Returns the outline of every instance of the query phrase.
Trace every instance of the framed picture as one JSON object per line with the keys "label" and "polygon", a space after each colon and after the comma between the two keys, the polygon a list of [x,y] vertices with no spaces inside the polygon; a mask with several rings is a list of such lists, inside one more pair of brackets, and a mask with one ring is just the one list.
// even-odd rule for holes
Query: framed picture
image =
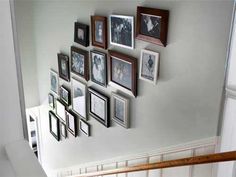
{"label": "framed picture", "polygon": [[92,81],[102,86],[106,87],[107,83],[107,58],[105,53],[99,52],[94,50],[90,52],[91,64],[91,70],[90,77],[91,81]]}
{"label": "framed picture", "polygon": [[69,57],[66,55],[60,53],[59,55],[58,53],[58,60],[59,76],[60,78],[64,79],[64,80],[69,82],[70,80],[69,64]]}
{"label": "framed picture", "polygon": [[65,123],[66,121],[66,107],[65,106],[61,101],[57,100],[56,101],[56,113],[59,117],[61,120],[61,121]]}
{"label": "framed picture", "polygon": [[122,96],[115,93],[112,93],[111,98],[111,102],[112,118],[114,121],[126,128],[129,128],[129,100],[126,98]]}
{"label": "framed picture", "polygon": [[86,122],[84,120],[80,119],[79,121],[79,125],[80,131],[84,133],[86,136],[90,136],[90,125]]}
{"label": "framed picture", "polygon": [[50,132],[56,139],[58,141],[60,140],[60,136],[59,125],[59,120],[57,116],[51,111],[49,111],[49,128]]}
{"label": "framed picture", "polygon": [[134,49],[134,17],[130,16],[114,15],[110,15],[110,43],[113,45],[131,49]]}
{"label": "framed picture", "polygon": [[89,26],[78,22],[75,22],[74,29],[74,42],[75,42],[86,47],[89,46]]}
{"label": "framed picture", "polygon": [[67,132],[66,125],[62,122],[60,122],[60,130],[61,138],[65,138],[63,139],[67,138]]}
{"label": "framed picture", "polygon": [[145,41],[156,44],[162,46],[166,46],[167,44],[168,21],[169,16],[169,12],[168,10],[164,10],[151,8],[142,7],[138,6],[140,7],[137,7],[137,13],[136,32],[136,38]]}
{"label": "framed picture", "polygon": [[109,98],[96,91],[93,89],[89,88],[88,90],[89,94],[89,114],[102,124],[107,127],[109,127]]}
{"label": "framed picture", "polygon": [[71,71],[75,74],[87,80],[89,79],[89,53],[86,51],[72,46],[71,49]]}
{"label": "framed picture", "polygon": [[49,106],[53,109],[55,108],[54,95],[50,93],[49,92],[48,97]]}
{"label": "framed picture", "polygon": [[135,96],[136,98],[137,94],[137,59],[120,53],[113,51],[110,50],[109,53],[109,68],[110,66],[109,73],[109,85],[116,87],[126,92],[131,95]]}
{"label": "framed picture", "polygon": [[140,68],[139,74],[139,78],[143,80],[147,81],[151,83],[156,84],[157,79],[159,71],[159,53],[153,52],[154,51],[145,50],[141,50]]}
{"label": "framed picture", "polygon": [[71,112],[66,112],[67,118],[67,128],[70,133],[74,136],[76,137],[77,135],[77,117]]}
{"label": "framed picture", "polygon": [[87,117],[86,112],[86,85],[85,85],[82,83],[73,78],[72,81],[72,107],[73,111],[77,114],[82,118],[86,120]]}
{"label": "framed picture", "polygon": [[91,20],[92,34],[92,45],[98,47],[105,49],[107,49],[107,17],[101,16],[91,16]]}
{"label": "framed picture", "polygon": [[70,92],[68,89],[63,86],[60,87],[60,91],[59,94],[60,92],[59,96],[60,94],[60,99],[67,105],[69,106],[71,101],[70,100],[71,97]]}
{"label": "framed picture", "polygon": [[58,75],[55,71],[51,70],[50,71],[50,90],[56,94],[58,94],[58,89],[59,91],[58,87],[59,87]]}

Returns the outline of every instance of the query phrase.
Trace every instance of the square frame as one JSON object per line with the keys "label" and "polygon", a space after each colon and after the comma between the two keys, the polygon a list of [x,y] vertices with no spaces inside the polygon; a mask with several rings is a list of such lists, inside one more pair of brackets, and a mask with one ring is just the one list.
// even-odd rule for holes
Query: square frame
{"label": "square frame", "polygon": [[[80,131],[84,133],[86,136],[90,136],[90,125],[86,122],[84,120],[80,119],[79,122],[79,127]],[[83,130],[83,125],[86,126],[86,131],[84,128]]]}
{"label": "square frame", "polygon": [[[141,40],[145,41],[165,47],[167,44],[168,23],[169,15],[169,11],[167,10],[165,10],[150,8],[138,6],[137,9],[137,14],[136,31],[136,38]],[[160,38],[157,38],[143,34],[141,32],[141,22],[142,14],[153,16],[157,16],[161,18],[160,31]]]}
{"label": "square frame", "polygon": [[[109,57],[108,55],[109,61],[109,85],[116,87],[121,90],[128,93],[129,94],[135,97],[137,96],[137,59],[133,57],[120,53],[115,51],[109,50]],[[113,80],[112,77],[113,79],[112,71],[113,73],[113,68],[112,59],[115,58],[116,60],[120,60],[122,62],[127,63],[131,65],[131,84],[130,82],[131,87],[129,88],[127,87],[123,84]]]}
{"label": "square frame", "polygon": [[[51,111],[49,111],[49,127],[50,133],[54,136],[57,141],[60,141],[60,131],[59,122],[60,122],[58,117]],[[54,118],[56,122],[56,125],[53,126],[56,126],[56,132],[54,132],[52,127],[53,125],[52,126],[53,121],[52,123],[52,118]]]}
{"label": "square frame", "polygon": [[[69,61],[69,56],[68,56],[64,54],[60,53],[56,55],[58,55],[58,61],[59,77],[61,78],[68,82],[70,81],[70,76]],[[62,66],[62,61],[66,62],[65,63],[65,66],[63,67],[66,67],[66,71],[64,72],[66,72],[64,75],[63,70],[61,66]]]}
{"label": "square frame", "polygon": [[[75,114],[72,112],[68,111],[66,112],[67,122],[67,129],[75,138],[77,135],[77,118]],[[74,129],[73,131],[70,127],[70,119],[72,119],[73,127],[74,125]]]}
{"label": "square frame", "polygon": [[[109,114],[110,116],[109,109],[109,98],[106,96],[91,88],[88,88],[88,92],[89,96],[88,95],[89,105],[89,114],[99,122],[104,125],[104,126],[108,128],[110,125]],[[95,98],[100,99],[100,101],[99,106],[102,100],[103,103],[104,101],[104,108],[103,106],[104,112],[103,110],[104,116],[104,118],[101,117],[92,110],[93,109],[92,104],[93,104],[92,101],[92,96],[97,97]]]}
{"label": "square frame", "polygon": [[[59,89],[59,84],[58,73],[51,69],[50,70],[50,90],[54,93],[58,95]],[[55,87],[57,88],[52,88],[52,84],[54,84],[51,82],[55,82]],[[52,81],[52,76],[54,78]]]}
{"label": "square frame", "polygon": [[[107,49],[107,17],[101,16],[91,16],[91,28],[92,32],[91,30],[92,38],[92,45],[100,48]],[[96,41],[96,26],[95,22],[98,21],[102,21],[103,23],[102,34],[103,38],[102,36],[102,42],[100,42]]]}
{"label": "square frame", "polygon": [[[89,80],[89,52],[85,50],[72,46],[71,49],[71,72],[83,78],[87,81]],[[82,74],[79,72],[73,69],[73,63],[74,65],[73,57],[73,53],[78,53],[76,54],[83,55],[84,57],[84,65],[82,69],[83,69],[83,74]]]}
{"label": "square frame", "polygon": [[[60,90],[59,93],[60,98],[68,107],[70,105],[71,101],[71,99],[70,101],[71,97],[70,90],[66,88],[66,87],[62,85],[59,90]],[[63,92],[66,92],[67,96],[66,95],[67,99],[67,100],[63,98]]]}
{"label": "square frame", "polygon": [[[88,47],[89,45],[89,27],[88,25],[77,22],[75,22],[74,27],[74,42],[75,42],[83,46]],[[83,31],[83,36],[84,40],[80,39],[79,40],[78,33],[78,29],[82,29]]]}

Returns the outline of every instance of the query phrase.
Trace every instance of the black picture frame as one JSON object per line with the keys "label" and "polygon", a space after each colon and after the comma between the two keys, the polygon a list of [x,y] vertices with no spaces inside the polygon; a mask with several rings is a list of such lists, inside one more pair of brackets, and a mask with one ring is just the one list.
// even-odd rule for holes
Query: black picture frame
{"label": "black picture frame", "polygon": [[77,22],[75,22],[74,27],[74,42],[75,42],[86,47],[90,46],[89,45],[89,27],[88,25]]}
{"label": "black picture frame", "polygon": [[[49,111],[49,128],[50,132],[54,137],[57,141],[60,141],[60,133],[59,122],[60,122],[58,117],[51,111]],[[55,126],[56,128],[56,132],[54,132],[52,126]],[[52,119],[55,119],[53,122]],[[55,125],[52,124],[54,123]]]}
{"label": "black picture frame", "polygon": [[[100,93],[92,88],[88,88],[88,92],[89,108],[89,114],[99,122],[104,125],[104,126],[108,128],[110,125],[110,118],[109,101],[109,97],[106,96]],[[98,108],[94,106],[103,106],[100,109],[105,109],[102,111],[104,114],[102,118],[101,116],[103,115],[98,115],[98,110],[96,113],[96,108],[97,110]]]}
{"label": "black picture frame", "polygon": [[66,87],[62,85],[59,90],[59,94],[61,101],[63,101],[68,107],[71,103],[71,94],[70,90],[66,88]]}
{"label": "black picture frame", "polygon": [[[77,129],[77,117],[73,112],[69,111],[66,112],[67,128],[68,132],[69,132],[75,137],[76,137],[78,132]],[[69,128],[72,126],[70,126],[70,119],[72,119],[72,122],[71,123],[74,125],[71,125],[75,128],[73,129]]]}
{"label": "black picture frame", "polygon": [[69,56],[66,55],[61,53],[56,54],[58,55],[58,63],[59,77],[63,79],[68,82],[70,81],[69,60]]}

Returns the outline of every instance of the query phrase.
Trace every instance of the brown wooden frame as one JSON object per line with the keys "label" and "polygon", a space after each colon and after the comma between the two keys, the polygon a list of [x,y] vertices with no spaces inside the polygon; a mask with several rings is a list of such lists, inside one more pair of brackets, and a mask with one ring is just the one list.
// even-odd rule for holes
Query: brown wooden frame
{"label": "brown wooden frame", "polygon": [[[87,81],[89,80],[89,52],[85,50],[72,46],[71,49],[71,72],[83,78]],[[81,74],[77,72],[72,69],[72,52],[74,52],[78,53],[82,55],[84,55],[84,75],[81,75]]]}
{"label": "brown wooden frame", "polygon": [[[58,62],[59,76],[61,78],[68,82],[70,81],[70,75],[69,60],[69,56],[68,56],[64,54],[60,53],[56,55],[58,55]],[[61,65],[61,61],[64,60],[66,61],[67,72],[67,76],[66,76],[62,74]]]}
{"label": "brown wooden frame", "polygon": [[[138,39],[152,43],[165,47],[167,44],[168,23],[169,15],[169,11],[167,10],[165,10],[150,8],[138,6],[137,9],[137,13],[136,30],[136,39]],[[161,24],[160,39],[142,34],[141,31],[141,18],[142,14],[152,15],[156,16],[160,16],[161,18]]]}
{"label": "brown wooden frame", "polygon": [[[109,69],[109,82],[113,83],[122,87],[132,92],[133,96],[137,97],[137,59],[133,57],[111,50],[109,50],[108,53]],[[131,73],[132,81],[131,79],[132,85],[131,83],[131,88],[128,88],[112,80],[112,57],[114,57],[129,63],[132,65],[132,69]]]}
{"label": "brown wooden frame", "polygon": [[[107,49],[107,17],[101,16],[91,16],[91,27],[92,41],[92,45],[98,47],[105,49]],[[101,43],[96,41],[95,38],[95,33],[96,35],[95,29],[96,31],[95,26],[95,21],[102,21],[103,23],[103,42]]]}

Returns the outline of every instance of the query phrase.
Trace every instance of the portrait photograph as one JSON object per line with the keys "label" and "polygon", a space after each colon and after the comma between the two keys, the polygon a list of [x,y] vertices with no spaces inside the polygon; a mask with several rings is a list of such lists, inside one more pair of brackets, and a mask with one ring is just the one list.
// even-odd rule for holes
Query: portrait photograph
{"label": "portrait photograph", "polygon": [[59,77],[61,78],[68,82],[70,81],[70,77],[69,64],[69,57],[66,55],[60,53],[59,55],[58,53],[58,61]]}
{"label": "portrait photograph", "polygon": [[110,42],[112,45],[116,45],[122,47],[132,49],[134,48],[134,17],[130,16],[115,15],[111,15],[110,18]]}
{"label": "portrait photograph", "polygon": [[167,44],[168,21],[169,16],[169,12],[168,10],[156,9],[152,8],[142,7],[138,6],[140,7],[137,7],[137,16],[136,21],[137,19],[136,26],[136,38],[138,39],[165,47]]}
{"label": "portrait photograph", "polygon": [[101,16],[91,16],[91,20],[92,34],[92,45],[98,47],[105,49],[107,48],[107,17]]}
{"label": "portrait photograph", "polygon": [[117,89],[121,89],[129,94],[130,94],[136,97],[137,95],[137,59],[134,58],[130,56],[113,51],[110,50],[109,53],[109,68],[110,66],[109,73],[109,85],[114,86],[119,88]]}
{"label": "portrait photograph", "polygon": [[102,124],[107,127],[109,127],[109,98],[95,90],[91,88],[88,89],[89,95],[89,112],[92,117],[93,117]]}
{"label": "portrait photograph", "polygon": [[70,93],[69,89],[68,89],[63,86],[61,86],[60,88],[60,92],[59,96],[60,94],[60,99],[67,105],[69,106],[70,104]]}
{"label": "portrait photograph", "polygon": [[66,114],[67,118],[67,128],[70,133],[74,136],[76,137],[77,135],[77,117],[73,114],[75,113],[69,112],[67,110]]}
{"label": "portrait photograph", "polygon": [[89,26],[78,22],[75,22],[74,27],[74,42],[75,42],[86,47],[89,46]]}
{"label": "portrait photograph", "polygon": [[88,60],[89,60],[88,55],[89,55],[87,51],[77,48],[72,46],[71,49],[71,69],[72,73],[73,73],[87,80],[89,79],[88,76],[89,71]]}
{"label": "portrait photograph", "polygon": [[112,115],[112,119],[117,123],[126,128],[130,127],[129,126],[129,100],[126,98],[120,95],[113,92],[111,98],[111,103]]}
{"label": "portrait photograph", "polygon": [[51,70],[50,71],[50,90],[56,94],[58,94],[59,90],[59,86],[58,75],[55,71]]}
{"label": "portrait photograph", "polygon": [[86,120],[87,119],[86,110],[86,85],[77,80],[73,78],[72,81],[72,107],[73,111],[77,114],[82,118]]}
{"label": "portrait photograph", "polygon": [[58,142],[60,139],[60,133],[59,122],[60,122],[57,116],[51,111],[49,111],[49,128],[50,132]]}
{"label": "portrait photograph", "polygon": [[107,83],[107,61],[106,54],[104,53],[93,50],[93,51],[90,52],[91,64],[91,70],[90,77],[91,81],[92,81],[102,86],[106,87]]}
{"label": "portrait photograph", "polygon": [[49,105],[53,110],[55,108],[54,97],[54,95],[50,93],[48,95],[48,101]]}
{"label": "portrait photograph", "polygon": [[159,53],[142,49],[144,50],[141,50],[140,66],[139,77],[141,79],[149,82],[153,84],[156,84],[159,71]]}

